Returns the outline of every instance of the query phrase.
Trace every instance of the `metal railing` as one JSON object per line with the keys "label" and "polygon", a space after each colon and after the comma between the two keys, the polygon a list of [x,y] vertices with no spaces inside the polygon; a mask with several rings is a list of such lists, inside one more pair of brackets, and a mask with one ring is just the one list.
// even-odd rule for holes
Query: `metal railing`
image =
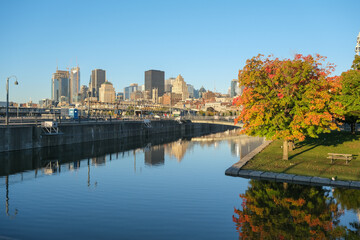
{"label": "metal railing", "polygon": [[[55,121],[60,124],[65,123],[77,123],[102,122],[109,122],[132,121],[142,121],[146,119],[149,119],[153,121],[160,120],[186,120],[195,121],[230,122],[234,122],[234,117],[212,116],[195,116],[191,115],[181,116],[171,116],[167,115],[167,116],[150,115],[134,116],[128,115],[130,116],[124,116],[115,118],[111,116],[90,116],[89,118],[83,117],[76,119],[71,118],[67,117],[55,117],[51,118],[47,117],[13,117],[9,118],[9,125],[39,125],[45,121]],[[5,126],[5,118],[0,118],[0,126]]]}

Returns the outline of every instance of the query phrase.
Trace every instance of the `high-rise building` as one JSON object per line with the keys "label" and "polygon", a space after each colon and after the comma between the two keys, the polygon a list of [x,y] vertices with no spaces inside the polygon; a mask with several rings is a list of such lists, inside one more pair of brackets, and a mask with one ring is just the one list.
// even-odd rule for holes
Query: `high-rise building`
{"label": "high-rise building", "polygon": [[102,83],[103,84],[105,82],[106,78],[106,74],[105,70],[99,69],[93,69],[92,72],[90,82],[90,86],[89,86],[91,93],[92,91],[92,96],[97,98],[98,100],[99,98],[99,89]]}
{"label": "high-rise building", "polygon": [[70,103],[75,103],[79,101],[78,96],[78,95],[80,92],[80,69],[77,65],[77,67],[71,69],[70,73],[70,77],[69,92],[70,100],[69,98]]}
{"label": "high-rise building", "polygon": [[[157,88],[158,90],[158,96],[162,96],[164,93],[165,83],[164,78],[165,74],[164,71],[154,70],[147,70],[149,71],[145,71],[145,89],[146,91],[150,91],[150,94],[152,94],[152,89]],[[152,98],[152,95],[149,97]]]}
{"label": "high-rise building", "polygon": [[89,97],[88,94],[89,90],[87,86],[86,85],[82,85],[80,89],[80,97],[81,95],[80,101],[83,103],[85,99]]}
{"label": "high-rise building", "polygon": [[101,86],[99,89],[99,102],[112,103],[116,102],[115,101],[115,99],[116,93],[112,83],[107,81],[105,81]]}
{"label": "high-rise building", "polygon": [[182,94],[182,100],[187,100],[185,99],[189,98],[188,87],[184,79],[181,75],[178,75],[178,76],[174,82],[173,83],[172,89],[172,93]]}
{"label": "high-rise building", "polygon": [[355,53],[358,55],[360,55],[360,31],[357,37],[357,44],[355,48]]}
{"label": "high-rise building", "polygon": [[198,89],[194,89],[194,98],[197,99],[199,98],[199,90]]}
{"label": "high-rise building", "polygon": [[51,99],[54,101],[59,102],[62,100],[69,101],[69,73],[68,71],[56,70],[52,77],[51,94]]}
{"label": "high-rise building", "polygon": [[154,103],[158,103],[158,97],[159,99],[158,93],[158,89],[157,88],[153,88],[152,91],[152,102]]}
{"label": "high-rise building", "polygon": [[145,85],[144,84],[139,86],[138,85],[137,91],[141,91],[141,92],[145,91]]}
{"label": "high-rise building", "polygon": [[177,79],[175,78],[170,78],[166,80],[165,81],[165,87],[164,91],[167,92],[171,92],[172,88],[172,86],[173,82]]}
{"label": "high-rise building", "polygon": [[231,96],[232,98],[238,95],[239,90],[238,81],[237,79],[233,79],[231,82],[230,94],[230,98]]}
{"label": "high-rise building", "polygon": [[136,92],[138,89],[138,84],[132,83],[134,84],[132,84],[129,86],[124,88],[124,100],[130,100],[131,94],[132,92]]}
{"label": "high-rise building", "polygon": [[189,98],[194,98],[194,86],[190,84],[187,84],[188,90]]}

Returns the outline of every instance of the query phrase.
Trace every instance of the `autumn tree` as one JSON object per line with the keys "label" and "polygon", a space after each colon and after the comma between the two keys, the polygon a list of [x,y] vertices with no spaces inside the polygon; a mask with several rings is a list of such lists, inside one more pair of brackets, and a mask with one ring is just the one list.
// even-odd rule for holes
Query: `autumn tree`
{"label": "autumn tree", "polygon": [[263,136],[269,139],[283,139],[283,159],[288,160],[288,141],[300,140],[304,140],[306,136],[317,138],[319,133],[328,132],[332,129],[338,129],[333,120],[334,113],[338,113],[341,104],[333,100],[338,87],[338,82],[328,76],[334,71],[334,65],[329,63],[325,65],[325,57],[318,55],[314,57],[310,55],[304,56],[298,54],[292,59],[279,60],[278,58],[274,59],[270,56],[266,59],[262,54],[247,60],[245,67],[239,71],[239,84],[244,87],[242,95],[234,99],[234,104],[243,109],[236,121],[241,121],[244,123],[243,132],[252,136]]}
{"label": "autumn tree", "polygon": [[339,96],[339,101],[342,103],[344,112],[345,122],[350,124],[352,133],[355,134],[356,128],[356,124],[360,119],[360,56],[356,56],[353,62],[352,69],[348,71],[341,74],[341,92]]}
{"label": "autumn tree", "polygon": [[352,64],[351,68],[355,70],[360,70],[360,57],[359,55],[355,55],[355,57]]}

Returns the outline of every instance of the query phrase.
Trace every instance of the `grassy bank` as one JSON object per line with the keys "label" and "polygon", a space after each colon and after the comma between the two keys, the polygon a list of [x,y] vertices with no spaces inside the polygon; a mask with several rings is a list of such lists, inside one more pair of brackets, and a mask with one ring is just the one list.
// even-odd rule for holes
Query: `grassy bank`
{"label": "grassy bank", "polygon": [[[312,139],[310,138],[302,142],[296,142],[296,149],[289,153],[289,160],[287,161],[282,160],[282,141],[277,140],[272,143],[266,148],[246,164],[242,169],[256,170],[276,172],[310,176],[314,176],[330,178],[336,176],[338,180],[356,180],[360,181],[360,134],[353,135],[348,132],[332,132],[332,133],[320,135],[318,139]],[[332,165],[330,159],[327,158],[328,153],[345,153],[355,155],[350,163],[346,164],[344,160],[336,160]]]}

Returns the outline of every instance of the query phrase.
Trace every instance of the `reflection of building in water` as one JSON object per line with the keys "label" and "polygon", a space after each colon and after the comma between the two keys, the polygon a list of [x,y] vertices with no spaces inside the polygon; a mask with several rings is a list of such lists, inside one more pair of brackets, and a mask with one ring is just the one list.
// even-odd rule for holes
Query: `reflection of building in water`
{"label": "reflection of building in water", "polygon": [[186,152],[189,147],[190,143],[189,141],[182,141],[180,140],[175,142],[167,144],[166,143],[165,149],[165,153],[171,157],[175,157],[179,163],[182,160],[185,155]]}
{"label": "reflection of building in water", "polygon": [[96,165],[94,166],[101,165],[105,165],[106,161],[106,160],[105,156],[101,156],[99,157],[95,157],[91,158],[92,162],[92,165]]}
{"label": "reflection of building in water", "polygon": [[232,141],[229,141],[230,146],[231,150],[231,153],[236,156],[242,158],[252,151],[257,147],[261,145],[265,140],[265,138],[257,137],[253,137],[245,136],[244,134],[244,136]]}
{"label": "reflection of building in water", "polygon": [[163,165],[164,163],[164,149],[163,145],[157,145],[159,146],[155,146],[151,147],[149,151],[145,151],[145,164],[148,165]]}
{"label": "reflection of building in water", "polygon": [[50,160],[43,169],[44,174],[49,175],[51,175],[57,172],[60,172],[61,170],[58,160],[54,160],[52,161]]}
{"label": "reflection of building in water", "polygon": [[234,156],[235,156],[239,157],[240,155],[240,150],[241,150],[238,144],[237,145],[234,141],[230,141],[231,154]]}
{"label": "reflection of building in water", "polygon": [[76,161],[69,163],[69,170],[74,171],[72,170],[76,170],[80,168],[80,161]]}

